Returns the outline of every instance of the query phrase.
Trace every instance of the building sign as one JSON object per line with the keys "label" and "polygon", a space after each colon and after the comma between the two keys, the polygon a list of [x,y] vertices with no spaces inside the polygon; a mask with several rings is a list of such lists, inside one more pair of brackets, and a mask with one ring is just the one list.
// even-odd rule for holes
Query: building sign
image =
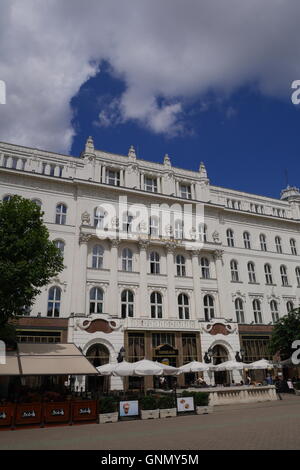
{"label": "building sign", "polygon": [[172,346],[168,344],[163,344],[165,345],[158,346],[155,350],[155,355],[158,356],[164,356],[162,357],[169,356],[178,356],[178,349],[173,348]]}

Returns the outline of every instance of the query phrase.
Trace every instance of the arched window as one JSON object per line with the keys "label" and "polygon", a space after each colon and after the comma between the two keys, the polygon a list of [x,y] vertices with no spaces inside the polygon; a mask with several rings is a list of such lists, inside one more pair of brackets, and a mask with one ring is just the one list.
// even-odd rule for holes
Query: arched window
{"label": "arched window", "polygon": [[94,227],[98,228],[99,229],[104,229],[104,224],[105,212],[103,208],[99,206],[94,209]]}
{"label": "arched window", "polygon": [[287,301],[286,305],[287,313],[291,312],[294,308],[294,305],[292,301]]}
{"label": "arched window", "polygon": [[122,251],[122,270],[124,271],[128,271],[132,272],[133,268],[133,256],[132,251],[128,248],[124,248]]}
{"label": "arched window", "polygon": [[248,232],[244,232],[243,237],[244,243],[244,247],[247,249],[251,249],[251,244],[250,233]]}
{"label": "arched window", "polygon": [[205,319],[206,321],[210,321],[215,315],[214,300],[212,296],[207,294],[208,295],[205,295],[203,299],[204,309],[204,313]]}
{"label": "arched window", "polygon": [[90,313],[103,313],[103,299],[104,297],[102,288],[94,287],[90,290],[90,310],[89,308]]}
{"label": "arched window", "polygon": [[64,255],[64,251],[65,245],[64,241],[60,240],[55,240],[54,243],[57,249],[58,248],[60,251],[62,256]]}
{"label": "arched window", "polygon": [[175,226],[174,235],[176,239],[182,239],[183,237],[183,222],[180,220],[176,220],[175,222]]}
{"label": "arched window", "polygon": [[252,306],[253,304],[254,322],[257,323],[262,323],[261,303],[258,299],[257,299],[256,299],[254,300]]}
{"label": "arched window", "polygon": [[235,301],[235,305],[236,319],[237,323],[243,323],[245,322],[244,317],[244,311],[243,302],[241,298],[237,298]]}
{"label": "arched window", "polygon": [[199,224],[198,229],[199,236],[199,240],[203,242],[203,243],[207,242],[207,226],[204,224]]}
{"label": "arched window", "polygon": [[267,251],[266,236],[264,234],[260,234],[260,242],[261,250],[263,251]]}
{"label": "arched window", "polygon": [[186,276],[186,270],[185,261],[185,257],[182,255],[177,255],[176,258],[176,264],[177,272],[177,276]]}
{"label": "arched window", "polygon": [[226,233],[227,239],[227,243],[229,247],[234,247],[234,233],[232,229],[227,229]]}
{"label": "arched window", "polygon": [[126,213],[123,213],[123,226],[122,224],[123,230],[124,232],[131,233],[132,231],[133,216],[128,212],[124,212]]}
{"label": "arched window", "polygon": [[149,234],[152,236],[158,236],[159,234],[159,222],[158,217],[154,216],[151,216],[149,219]]}
{"label": "arched window", "polygon": [[[98,367],[106,364],[110,362],[110,356],[109,351],[106,346],[102,345],[104,344],[98,343],[100,344],[93,344],[88,350],[86,354],[86,358],[92,363],[94,367]],[[105,381],[106,380],[110,377],[103,377]]]}
{"label": "arched window", "polygon": [[150,297],[151,317],[152,318],[162,318],[162,297],[160,293],[158,292],[152,292]]}
{"label": "arched window", "polygon": [[206,257],[202,257],[200,261],[201,267],[201,274],[202,278],[207,279],[211,278],[210,277],[210,265],[209,261]]}
{"label": "arched window", "polygon": [[231,260],[230,264],[231,274],[231,279],[233,282],[237,282],[239,281],[238,264],[236,260]]}
{"label": "arched window", "polygon": [[277,302],[274,300],[273,299],[270,303],[270,306],[272,318],[273,323],[277,322],[279,319],[278,309]]}
{"label": "arched window", "polygon": [[253,262],[249,262],[247,265],[248,270],[249,282],[252,283],[256,283],[256,281],[255,266]]}
{"label": "arched window", "polygon": [[159,253],[155,252],[151,252],[150,255],[150,270],[151,274],[159,274],[160,272],[160,257]]}
{"label": "arched window", "polygon": [[92,268],[97,269],[102,269],[103,267],[103,260],[104,250],[102,246],[100,245],[96,245],[93,247],[92,254]]}
{"label": "arched window", "polygon": [[278,236],[276,236],[275,239],[275,244],[277,253],[283,254],[282,253],[282,247],[281,238]]}
{"label": "arched window", "polygon": [[47,316],[50,317],[59,317],[60,313],[61,299],[61,290],[60,288],[55,286],[56,287],[51,287],[49,290],[48,297],[48,301]]}
{"label": "arched window", "polygon": [[42,206],[42,202],[38,199],[32,199],[32,203],[33,201],[40,209]]}
{"label": "arched window", "polygon": [[295,270],[297,282],[297,286],[300,287],[300,267],[296,267]]}
{"label": "arched window", "polygon": [[286,266],[282,265],[280,267],[280,271],[282,283],[283,286],[288,286],[288,281],[287,270]]}
{"label": "arched window", "polygon": [[121,314],[122,318],[133,317],[134,315],[134,295],[132,291],[128,290],[124,290],[121,294]]}
{"label": "arched window", "polygon": [[56,219],[55,223],[58,224],[62,225],[66,224],[66,220],[67,208],[65,204],[59,203],[61,204],[57,204],[56,209]]}
{"label": "arched window", "polygon": [[265,264],[264,267],[265,274],[266,284],[273,284],[272,272],[271,267],[269,264]]}
{"label": "arched window", "polygon": [[291,252],[293,255],[297,255],[296,241],[294,239],[290,239],[290,242]]}
{"label": "arched window", "polygon": [[189,299],[187,295],[182,293],[178,295],[178,307],[179,319],[189,319]]}

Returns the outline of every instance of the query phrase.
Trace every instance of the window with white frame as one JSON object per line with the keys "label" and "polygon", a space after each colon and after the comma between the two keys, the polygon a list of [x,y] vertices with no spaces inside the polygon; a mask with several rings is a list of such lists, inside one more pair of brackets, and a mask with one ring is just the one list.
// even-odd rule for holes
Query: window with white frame
{"label": "window with white frame", "polygon": [[290,242],[291,252],[293,255],[297,255],[296,241],[294,239],[290,239]]}
{"label": "window with white frame", "polygon": [[261,302],[257,299],[254,299],[252,304],[253,306],[254,322],[258,324],[261,324],[262,322]]}
{"label": "window with white frame", "polygon": [[274,300],[273,299],[270,303],[270,306],[272,318],[273,323],[277,322],[279,319],[278,306],[276,301]]}
{"label": "window with white frame", "polygon": [[287,301],[286,305],[287,313],[291,312],[294,308],[294,305],[292,301]]}
{"label": "window with white frame", "polygon": [[256,283],[256,279],[255,266],[253,262],[248,262],[247,266],[248,270],[248,275],[250,284],[251,283]]}
{"label": "window with white frame", "polygon": [[132,272],[133,270],[133,255],[132,251],[128,248],[124,248],[122,251],[122,270],[124,271],[128,271]]}
{"label": "window with white frame", "polygon": [[203,243],[207,242],[207,228],[206,224],[199,224],[198,229],[199,236],[199,240],[203,242]]}
{"label": "window with white frame", "polygon": [[62,256],[64,256],[65,242],[61,240],[55,240],[54,243],[57,249],[58,248],[60,251]]}
{"label": "window with white frame", "polygon": [[215,317],[215,311],[214,300],[212,296],[208,294],[204,296],[203,300],[204,310],[204,314],[205,320],[209,322],[209,321]]}
{"label": "window with white frame", "polygon": [[188,184],[181,184],[180,187],[180,196],[183,198],[187,199],[191,199],[191,186]]}
{"label": "window with white frame", "polygon": [[174,235],[176,239],[182,239],[183,237],[183,223],[182,221],[177,219],[175,222],[175,226]]}
{"label": "window with white frame", "polygon": [[235,307],[236,319],[237,323],[242,324],[240,323],[245,323],[244,312],[243,300],[240,298],[236,298],[235,301]]}
{"label": "window with white frame", "polygon": [[232,229],[227,229],[226,233],[227,239],[227,245],[230,247],[234,247],[234,234]]}
{"label": "window with white frame", "polygon": [[233,282],[237,282],[239,281],[238,264],[236,260],[231,260],[230,264],[231,274],[231,279]]}
{"label": "window with white frame", "polygon": [[134,295],[132,291],[130,290],[123,290],[121,294],[121,316],[122,318],[133,317],[134,315]]}
{"label": "window with white frame", "polygon": [[267,251],[267,249],[266,236],[264,234],[260,234],[260,246],[262,251]]}
{"label": "window with white frame", "polygon": [[186,276],[186,272],[185,257],[182,255],[177,255],[176,258],[176,262],[177,276]]}
{"label": "window with white frame", "polygon": [[277,253],[283,254],[282,253],[282,246],[281,237],[277,236],[275,238],[275,244]]}
{"label": "window with white frame", "polygon": [[2,202],[7,202],[11,200],[13,196],[11,195],[5,195],[2,200],[4,201]]}
{"label": "window with white frame", "polygon": [[94,209],[94,227],[99,229],[103,229],[104,228],[104,224],[105,212],[103,208],[99,206]]}
{"label": "window with white frame", "polygon": [[182,293],[178,295],[178,309],[179,319],[188,319],[190,318],[189,309],[189,299],[187,295]]}
{"label": "window with white frame", "polygon": [[95,245],[93,246],[92,255],[92,268],[97,269],[102,269],[103,267],[103,260],[104,250],[102,246],[100,245]]}
{"label": "window with white frame", "polygon": [[38,199],[32,199],[32,203],[33,201],[40,209],[42,206],[42,202]]}
{"label": "window with white frame", "polygon": [[124,212],[126,213],[123,213],[123,218],[122,229],[124,232],[131,233],[132,231],[133,216],[128,212]]}
{"label": "window with white frame", "polygon": [[270,264],[265,264],[264,267],[265,274],[266,284],[273,284],[272,271]]}
{"label": "window with white frame", "polygon": [[296,277],[297,281],[297,286],[300,287],[300,267],[296,267],[295,270]]}
{"label": "window with white frame", "polygon": [[55,222],[56,224],[65,225],[66,223],[67,208],[65,204],[61,203],[58,203],[56,207],[56,217]]}
{"label": "window with white frame", "polygon": [[201,257],[200,263],[201,267],[201,277],[205,279],[209,279],[210,277],[210,264],[209,260],[205,257]]}
{"label": "window with white frame", "polygon": [[93,287],[90,291],[90,303],[89,312],[92,313],[103,313],[103,302],[104,296],[103,291],[101,288],[97,287]]}
{"label": "window with white frame", "polygon": [[249,232],[245,232],[243,233],[244,247],[247,249],[251,249],[251,243],[250,234]]}
{"label": "window with white frame", "polygon": [[162,318],[162,295],[158,292],[152,292],[150,296],[150,302],[151,314],[151,318]]}
{"label": "window with white frame", "polygon": [[159,236],[159,220],[157,216],[151,216],[149,219],[149,234],[152,236]]}
{"label": "window with white frame", "polygon": [[106,173],[106,182],[107,184],[116,186],[120,186],[120,173],[118,170],[108,169]]}
{"label": "window with white frame", "polygon": [[59,287],[55,286],[49,289],[48,295],[48,299],[47,316],[50,317],[59,317],[60,315],[61,301],[61,290]]}
{"label": "window with white frame", "polygon": [[159,253],[155,252],[151,252],[150,255],[150,273],[153,274],[160,274],[160,257]]}
{"label": "window with white frame", "polygon": [[144,189],[145,191],[154,192],[156,193],[157,191],[157,179],[156,177],[146,176],[144,178]]}
{"label": "window with white frame", "polygon": [[280,266],[280,270],[282,285],[284,286],[288,286],[288,281],[287,270],[286,266],[282,265]]}

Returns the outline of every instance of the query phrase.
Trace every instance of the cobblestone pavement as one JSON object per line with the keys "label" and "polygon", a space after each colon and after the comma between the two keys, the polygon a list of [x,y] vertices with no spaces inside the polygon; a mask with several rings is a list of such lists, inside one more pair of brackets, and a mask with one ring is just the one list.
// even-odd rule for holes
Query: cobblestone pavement
{"label": "cobblestone pavement", "polygon": [[96,424],[35,429],[9,430],[0,432],[0,449],[41,449],[45,450],[49,449],[126,450],[132,449],[159,450],[167,450],[182,449],[186,450],[211,449],[300,449],[300,397],[292,395],[283,395],[283,401],[215,407],[213,414],[205,415],[191,415],[164,419],[143,421],[139,420],[105,424]]}

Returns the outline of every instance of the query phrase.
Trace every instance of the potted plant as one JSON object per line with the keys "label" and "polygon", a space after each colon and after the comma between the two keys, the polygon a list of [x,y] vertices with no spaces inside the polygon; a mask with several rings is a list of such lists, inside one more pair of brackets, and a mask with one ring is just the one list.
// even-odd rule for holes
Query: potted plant
{"label": "potted plant", "polygon": [[209,393],[207,392],[195,392],[193,396],[194,396],[194,401],[196,409],[196,413],[199,414],[205,414],[212,413],[213,411],[213,406],[209,406]]}
{"label": "potted plant", "polygon": [[115,401],[114,397],[108,396],[109,397],[104,397],[99,400],[99,412],[100,410],[99,419],[100,423],[116,422],[118,421],[118,417],[117,404]]}
{"label": "potted plant", "polygon": [[145,396],[140,399],[141,415],[141,419],[154,419],[159,418],[159,411],[157,399],[152,395],[147,395],[149,396]]}
{"label": "potted plant", "polygon": [[172,417],[176,417],[177,413],[177,410],[173,396],[170,395],[160,396],[158,404],[160,412],[160,418]]}

